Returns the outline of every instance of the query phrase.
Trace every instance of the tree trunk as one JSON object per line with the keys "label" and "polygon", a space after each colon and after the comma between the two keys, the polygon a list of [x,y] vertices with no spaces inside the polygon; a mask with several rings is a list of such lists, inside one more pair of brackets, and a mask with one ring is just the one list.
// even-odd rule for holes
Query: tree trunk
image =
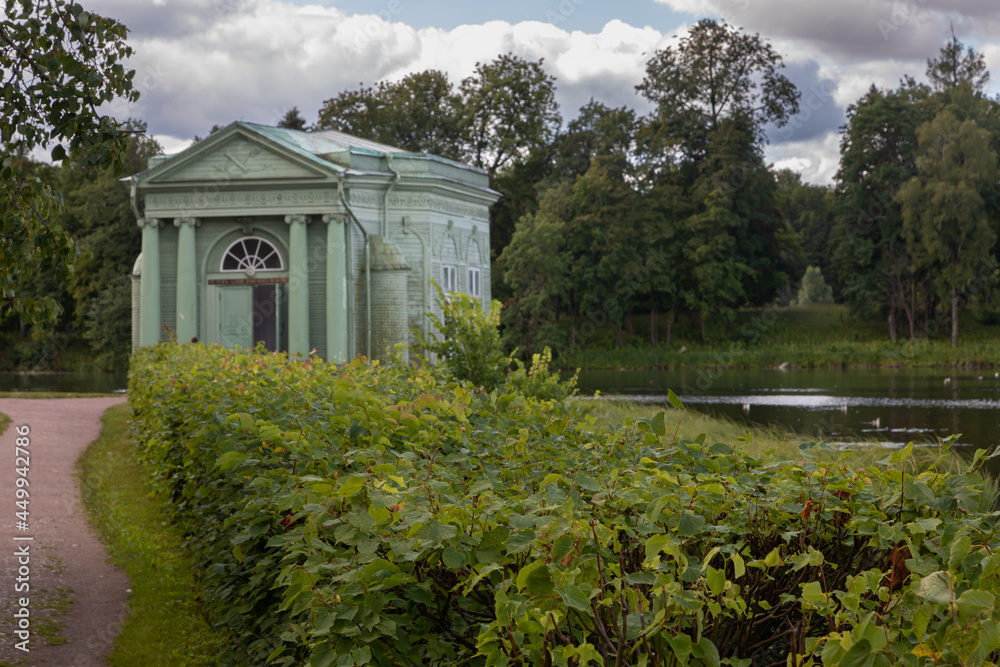
{"label": "tree trunk", "polygon": [[666,343],[669,348],[671,341],[671,336],[672,324],[674,320],[675,316],[675,312],[673,308],[671,308],[668,314],[667,321],[667,336]]}
{"label": "tree trunk", "polygon": [[650,310],[650,341],[652,346],[655,347],[658,345],[658,313],[656,303],[651,303]]}
{"label": "tree trunk", "polygon": [[952,326],[952,331],[951,338],[953,347],[958,347],[958,333],[959,329],[958,310],[958,295],[957,288],[953,286],[951,292],[951,304]]}
{"label": "tree trunk", "polygon": [[634,336],[633,311],[632,307],[627,308],[627,324],[628,332],[630,337]]}
{"label": "tree trunk", "polygon": [[888,325],[890,341],[894,342],[897,340],[896,321],[896,310],[895,295],[890,296],[888,319]]}
{"label": "tree trunk", "polygon": [[699,311],[698,317],[700,325],[702,340],[703,344],[707,345],[707,338],[706,331],[704,314]]}
{"label": "tree trunk", "polygon": [[623,346],[622,337],[622,329],[620,321],[616,321],[615,326],[615,338],[616,348],[620,350]]}
{"label": "tree trunk", "polygon": [[575,324],[576,318],[576,310],[575,305],[572,301],[569,308],[570,320],[570,344],[571,348],[576,348],[576,328]]}

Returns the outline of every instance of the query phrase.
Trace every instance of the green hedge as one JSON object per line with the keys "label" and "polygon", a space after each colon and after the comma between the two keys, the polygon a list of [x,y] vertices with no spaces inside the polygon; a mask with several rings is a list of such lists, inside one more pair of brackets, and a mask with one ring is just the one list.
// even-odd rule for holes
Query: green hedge
{"label": "green hedge", "polygon": [[879,467],[855,470],[818,445],[803,445],[800,461],[756,460],[737,448],[673,440],[661,415],[608,435],[596,434],[553,402],[530,399],[505,388],[488,393],[443,379],[434,370],[290,361],[280,354],[226,352],[214,346],[164,344],[138,352],[132,363],[130,394],[137,442],[170,498],[200,560],[201,594],[214,620],[234,635],[229,663],[261,665],[786,665],[990,664],[1000,643],[995,598],[1000,582],[995,515],[978,512],[980,476],[945,474],[936,466],[914,475],[907,448]]}

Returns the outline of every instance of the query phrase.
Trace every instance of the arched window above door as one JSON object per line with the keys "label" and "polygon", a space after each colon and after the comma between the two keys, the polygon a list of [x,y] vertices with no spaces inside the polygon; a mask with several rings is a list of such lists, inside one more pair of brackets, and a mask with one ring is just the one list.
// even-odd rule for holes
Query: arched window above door
{"label": "arched window above door", "polygon": [[220,271],[225,272],[243,272],[252,277],[257,271],[274,271],[283,270],[283,264],[281,256],[277,249],[268,241],[259,237],[246,237],[237,240],[228,247],[223,255]]}

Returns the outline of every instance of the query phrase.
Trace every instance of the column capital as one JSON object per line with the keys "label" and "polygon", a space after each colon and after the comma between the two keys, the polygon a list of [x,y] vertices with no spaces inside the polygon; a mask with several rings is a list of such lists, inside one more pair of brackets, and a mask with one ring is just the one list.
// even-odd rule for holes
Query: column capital
{"label": "column capital", "polygon": [[183,217],[179,218],[175,218],[173,222],[174,226],[179,228],[185,225],[192,227],[197,227],[201,225],[201,220],[197,218],[191,217]]}
{"label": "column capital", "polygon": [[295,223],[299,223],[305,225],[309,222],[308,216],[301,214],[290,214],[285,216],[285,222],[290,225]]}
{"label": "column capital", "polygon": [[343,223],[345,216],[343,213],[335,213],[333,214],[326,214],[322,216],[322,222],[327,224],[331,222]]}
{"label": "column capital", "polygon": [[137,225],[141,228],[145,227],[158,228],[164,226],[164,220],[157,218],[151,218],[141,217],[137,219]]}

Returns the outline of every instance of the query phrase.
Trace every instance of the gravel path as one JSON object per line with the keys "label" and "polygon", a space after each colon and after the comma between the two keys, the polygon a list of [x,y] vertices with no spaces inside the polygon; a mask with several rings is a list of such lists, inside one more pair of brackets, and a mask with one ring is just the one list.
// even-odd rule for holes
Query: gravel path
{"label": "gravel path", "polygon": [[[125,614],[129,583],[124,572],[108,563],[104,547],[87,526],[78,491],[74,463],[101,430],[100,416],[111,406],[125,402],[125,397],[105,398],[39,399],[0,399],[0,412],[9,416],[13,421],[0,438],[0,664],[29,665],[36,667],[94,667],[107,664],[105,660]],[[23,461],[15,463],[17,426],[29,426],[28,531],[17,527],[16,484]],[[30,634],[27,653],[16,648],[21,638],[14,636],[21,597],[27,597]],[[25,574],[21,567],[27,567],[28,593],[15,589]],[[17,554],[27,548],[28,556]],[[18,537],[32,537],[19,542]]]}

